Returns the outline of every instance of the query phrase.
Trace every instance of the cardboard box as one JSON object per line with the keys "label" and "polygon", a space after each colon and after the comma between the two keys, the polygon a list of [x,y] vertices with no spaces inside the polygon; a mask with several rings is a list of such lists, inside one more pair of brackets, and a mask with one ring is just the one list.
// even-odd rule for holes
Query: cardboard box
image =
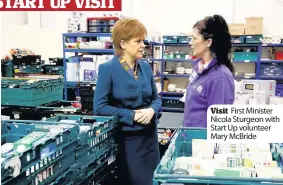
{"label": "cardboard box", "polygon": [[245,35],[262,35],[263,33],[263,17],[247,17],[246,20],[245,31]]}
{"label": "cardboard box", "polygon": [[228,25],[230,34],[233,35],[237,36],[244,35],[245,33],[245,24],[230,24]]}

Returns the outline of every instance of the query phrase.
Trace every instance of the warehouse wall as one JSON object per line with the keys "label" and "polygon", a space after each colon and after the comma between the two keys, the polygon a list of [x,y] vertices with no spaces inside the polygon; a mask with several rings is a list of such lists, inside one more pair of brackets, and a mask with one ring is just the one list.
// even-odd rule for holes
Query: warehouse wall
{"label": "warehouse wall", "polygon": [[[245,17],[254,16],[260,16],[264,17],[264,34],[279,34],[283,35],[283,0],[208,0],[180,0],[176,1],[170,0],[143,0],[135,2],[135,16],[142,20],[145,24],[158,30],[165,34],[170,33],[189,32],[194,23],[207,15],[211,15],[217,13],[223,15],[229,23],[245,23]],[[145,9],[149,13],[143,13]],[[171,4],[177,2],[173,5]]]}
{"label": "warehouse wall", "polygon": [[[123,9],[122,14],[138,18],[147,26],[149,33],[158,31],[163,34],[181,33],[179,32],[189,33],[194,23],[205,16],[217,13],[223,15],[229,23],[244,23],[245,17],[252,16],[264,16],[264,35],[280,34],[283,35],[283,0],[195,0],[179,0],[175,1],[171,0],[123,0]],[[67,19],[70,15],[70,12],[38,12],[33,14],[30,12],[3,12],[3,19],[2,23],[3,29],[3,36],[1,40],[2,44],[2,54],[7,52],[10,48],[20,47],[32,49],[46,57],[53,57],[62,56],[62,47],[61,34],[66,31],[67,23]],[[101,12],[85,12],[85,17],[101,15]]]}
{"label": "warehouse wall", "polygon": [[[3,46],[0,52],[2,56],[9,53],[7,52],[12,48],[25,48],[30,49],[37,53],[41,54],[44,59],[46,59],[49,57],[59,57],[63,56],[62,49],[62,33],[66,32],[67,24],[67,19],[71,16],[71,12],[3,12],[3,20],[2,24],[0,24],[3,29],[3,35],[1,39],[1,42]],[[133,12],[132,4],[132,0],[123,0],[123,9],[122,14],[132,16]],[[102,16],[104,12],[84,12],[85,17]],[[110,12],[113,14],[122,12]]]}

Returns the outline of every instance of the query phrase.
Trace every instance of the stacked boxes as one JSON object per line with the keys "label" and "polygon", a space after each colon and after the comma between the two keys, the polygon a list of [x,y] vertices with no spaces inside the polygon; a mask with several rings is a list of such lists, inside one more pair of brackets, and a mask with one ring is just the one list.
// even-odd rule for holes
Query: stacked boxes
{"label": "stacked boxes", "polygon": [[42,78],[2,78],[1,89],[2,87],[1,96],[1,104],[4,105],[28,106],[37,106],[55,101],[58,101],[62,99],[63,83],[63,78],[56,78],[52,79]]}
{"label": "stacked boxes", "polygon": [[246,20],[245,24],[241,23],[231,24],[228,25],[230,34],[233,36],[232,39],[232,43],[259,43],[263,42],[261,41],[263,37],[263,18],[261,17],[247,17]]}
{"label": "stacked boxes", "polygon": [[[9,184],[65,184],[69,183],[80,184],[83,180],[96,178],[96,181],[102,181],[108,173],[107,169],[111,173],[110,167],[114,169],[114,164],[116,157],[117,146],[115,142],[116,118],[112,117],[82,116],[72,115],[73,116],[59,115],[44,121],[24,121],[20,120],[2,121],[2,146],[6,147],[6,153],[2,153],[1,157],[2,161],[2,184],[8,185]],[[14,147],[9,150],[8,147]]]}
{"label": "stacked boxes", "polygon": [[245,24],[239,23],[233,24],[229,24],[229,31],[231,35],[235,36],[248,35],[262,35],[263,33],[263,18],[261,17],[247,17],[246,20]]}
{"label": "stacked boxes", "polygon": [[12,55],[13,59],[12,58],[12,62],[14,69],[14,73],[25,74],[37,74],[42,72],[42,68],[41,57],[40,55],[24,55],[19,54],[15,55]]}

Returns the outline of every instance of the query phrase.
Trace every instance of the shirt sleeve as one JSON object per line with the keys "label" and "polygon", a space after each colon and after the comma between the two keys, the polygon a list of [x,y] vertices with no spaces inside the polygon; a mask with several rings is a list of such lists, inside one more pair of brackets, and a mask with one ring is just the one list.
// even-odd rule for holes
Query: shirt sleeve
{"label": "shirt sleeve", "polygon": [[115,116],[119,118],[119,121],[128,125],[133,125],[133,120],[135,112],[132,110],[121,108],[114,107],[109,105],[109,97],[111,96],[112,90],[112,82],[111,73],[109,70],[108,66],[104,65],[105,64],[100,64],[98,70],[98,77],[94,95],[94,101],[93,105],[94,113],[98,115],[105,116]]}
{"label": "shirt sleeve", "polygon": [[206,89],[205,93],[208,100],[208,107],[212,105],[221,104],[233,104],[235,96],[235,92],[233,85],[233,83],[229,83],[229,80],[223,77],[219,77],[221,78],[216,78],[209,81],[206,87]]}

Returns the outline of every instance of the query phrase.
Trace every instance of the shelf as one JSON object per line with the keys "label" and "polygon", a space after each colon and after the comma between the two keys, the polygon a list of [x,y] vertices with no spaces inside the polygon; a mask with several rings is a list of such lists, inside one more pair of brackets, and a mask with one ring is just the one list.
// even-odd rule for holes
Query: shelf
{"label": "shelf", "polygon": [[167,95],[178,96],[182,96],[185,94],[181,92],[161,92],[162,95]]}
{"label": "shelf", "polygon": [[152,58],[148,58],[145,60],[156,61],[163,61],[163,59],[156,59]]}
{"label": "shelf", "polygon": [[166,77],[170,77],[183,78],[188,78],[191,76],[187,74],[163,74],[162,76]]}
{"label": "shelf", "polygon": [[77,85],[78,83],[79,82],[75,82],[67,81],[63,83],[66,85]]}
{"label": "shelf", "polygon": [[232,43],[232,46],[235,47],[256,47],[260,46],[260,44],[246,43]]}
{"label": "shelf", "polygon": [[233,63],[257,63],[257,61],[247,60],[233,60]]}
{"label": "shelf", "polygon": [[69,52],[84,53],[101,53],[110,54],[114,54],[114,50],[112,49],[77,49],[67,48],[63,50],[65,51],[63,52]]}
{"label": "shelf", "polygon": [[110,33],[91,33],[84,32],[80,33],[65,33],[64,32],[63,37],[110,37],[113,35]]}
{"label": "shelf", "polygon": [[144,44],[149,45],[162,45],[162,43],[160,43],[153,41],[144,40]]}
{"label": "shelf", "polygon": [[283,43],[279,44],[262,44],[263,47],[283,47]]}
{"label": "shelf", "polygon": [[175,112],[184,112],[184,109],[182,108],[172,108],[162,107],[162,111],[166,111]]}
{"label": "shelf", "polygon": [[260,60],[261,63],[283,63],[283,60]]}
{"label": "shelf", "polygon": [[170,96],[172,97],[162,97],[162,99],[171,100],[179,100],[183,97],[174,97]]}
{"label": "shelf", "polygon": [[238,79],[255,79],[257,77],[255,76],[236,76],[233,78]]}
{"label": "shelf", "polygon": [[182,46],[192,46],[190,44],[186,43],[163,43],[164,46],[177,46],[175,47]]}
{"label": "shelf", "polygon": [[283,76],[260,76],[259,79],[273,80],[283,80]]}
{"label": "shelf", "polygon": [[71,81],[67,81],[63,84],[67,85],[71,85],[84,84],[96,84],[96,82],[92,81],[84,81],[86,82],[82,81],[78,82]]}
{"label": "shelf", "polygon": [[192,62],[195,60],[187,59],[163,59],[163,61],[170,62]]}

